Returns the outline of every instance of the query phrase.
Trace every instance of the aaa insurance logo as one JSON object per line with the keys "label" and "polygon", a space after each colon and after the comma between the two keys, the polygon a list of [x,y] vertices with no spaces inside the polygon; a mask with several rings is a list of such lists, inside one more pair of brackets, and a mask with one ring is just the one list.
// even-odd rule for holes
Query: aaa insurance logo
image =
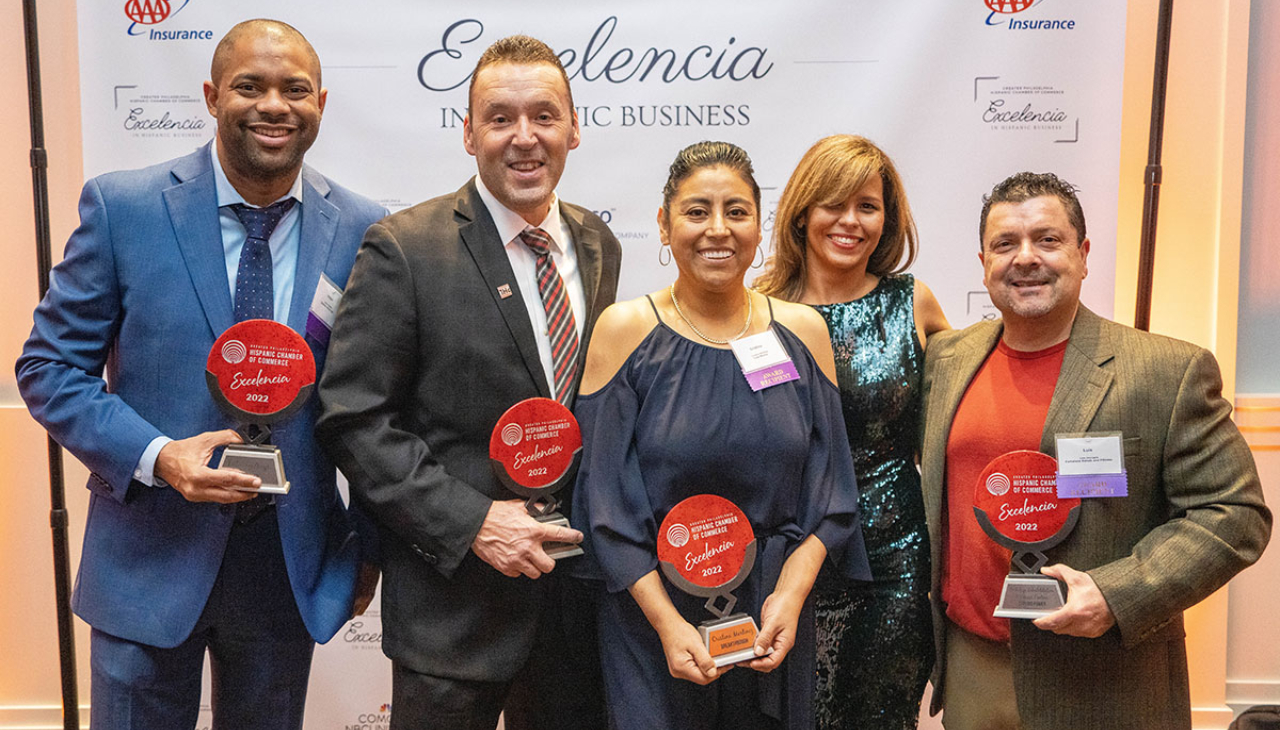
{"label": "aaa insurance logo", "polygon": [[998,26],[1003,25],[1009,30],[1074,30],[1076,21],[1072,18],[1060,19],[1062,18],[1048,19],[1038,17],[1034,18],[1019,15],[1025,11],[1042,4],[1045,0],[983,0],[986,8],[990,11],[985,21],[987,26]]}
{"label": "aaa insurance logo", "polygon": [[190,0],[127,0],[123,7],[124,16],[131,21],[126,33],[131,36],[142,36],[152,40],[213,40],[212,30],[176,29],[162,29],[157,27],[177,15],[189,4]]}

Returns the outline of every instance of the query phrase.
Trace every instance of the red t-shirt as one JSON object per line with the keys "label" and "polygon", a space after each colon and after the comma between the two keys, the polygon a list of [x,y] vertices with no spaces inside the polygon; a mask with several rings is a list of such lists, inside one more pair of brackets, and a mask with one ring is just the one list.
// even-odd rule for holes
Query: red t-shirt
{"label": "red t-shirt", "polygon": [[947,510],[943,544],[942,594],[949,619],[966,631],[994,641],[1009,642],[1009,620],[993,617],[1010,564],[1010,551],[994,543],[979,526],[973,510],[975,484],[986,466],[997,457],[1014,450],[1039,450],[1045,421],[1068,342],[1035,352],[1017,352],[1001,341],[974,377],[958,407],[947,442],[946,475]]}

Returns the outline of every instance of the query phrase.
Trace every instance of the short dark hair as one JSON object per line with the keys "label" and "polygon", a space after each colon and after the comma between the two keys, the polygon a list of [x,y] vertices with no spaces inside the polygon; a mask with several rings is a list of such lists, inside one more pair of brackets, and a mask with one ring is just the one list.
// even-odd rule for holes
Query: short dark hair
{"label": "short dark hair", "polygon": [[512,35],[496,41],[487,48],[479,59],[469,81],[468,94],[468,114],[471,113],[472,94],[479,72],[485,67],[501,63],[528,65],[543,63],[550,64],[558,71],[564,82],[571,113],[574,109],[571,88],[568,76],[560,59],[553,50],[542,41],[526,35]]}
{"label": "short dark hair", "polygon": [[989,195],[984,195],[980,221],[980,250],[984,244],[985,228],[990,210],[993,205],[1001,203],[1020,203],[1040,196],[1053,196],[1060,200],[1067,214],[1069,221],[1078,234],[1077,245],[1086,239],[1086,226],[1084,214],[1077,195],[1078,188],[1052,173],[1019,172],[1007,178],[995,186]]}
{"label": "short dark hair", "polygon": [[314,64],[316,85],[321,86],[321,64],[317,53],[302,33],[292,26],[282,21],[271,19],[260,18],[243,21],[233,26],[219,42],[216,47],[211,62],[210,78],[214,85],[219,85],[228,58],[236,42],[248,33],[254,31],[262,33],[274,32],[284,37],[300,42]]}
{"label": "short dark hair", "polygon": [[761,192],[754,176],[753,166],[749,156],[743,149],[731,143],[720,141],[701,141],[682,149],[670,165],[668,178],[663,189],[663,208],[668,218],[670,204],[680,184],[700,169],[723,166],[737,173],[751,187],[757,211],[759,211],[761,200]]}

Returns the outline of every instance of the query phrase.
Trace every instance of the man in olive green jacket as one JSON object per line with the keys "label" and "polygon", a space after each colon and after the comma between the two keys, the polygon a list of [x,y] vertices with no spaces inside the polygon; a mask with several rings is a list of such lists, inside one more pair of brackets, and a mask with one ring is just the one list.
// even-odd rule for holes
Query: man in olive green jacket
{"label": "man in olive green jacket", "polygon": [[[947,730],[1014,728],[1146,728],[1168,730],[1191,727],[1182,611],[1202,600],[1259,557],[1269,538],[1271,523],[1250,450],[1232,421],[1213,354],[1188,343],[1139,331],[1099,317],[1078,303],[1090,246],[1075,189],[1051,174],[1020,173],[999,184],[984,201],[981,230],[984,283],[1003,318],[930,338],[925,369],[922,456],[923,488],[932,547],[936,661],[932,713],[942,710]],[[1128,496],[1081,499],[1078,524],[1062,543],[1046,551],[1049,564],[1042,571],[1066,584],[1066,606],[1037,620],[1007,619],[1007,643],[973,634],[948,598],[974,590],[972,573],[954,566],[957,544],[976,521],[971,504],[975,480],[951,485],[956,460],[973,457],[1005,418],[965,424],[966,410],[1020,417],[1009,409],[1034,407],[1035,383],[1017,379],[1029,358],[1058,357],[1035,376],[1044,382],[1039,431],[1022,427],[1026,447],[1056,457],[1056,437],[1065,434],[1120,432]],[[1009,357],[1002,386],[983,390],[998,357]],[[1000,591],[988,576],[980,591]],[[969,495],[967,513],[954,498]],[[965,431],[972,436],[958,452]]]}

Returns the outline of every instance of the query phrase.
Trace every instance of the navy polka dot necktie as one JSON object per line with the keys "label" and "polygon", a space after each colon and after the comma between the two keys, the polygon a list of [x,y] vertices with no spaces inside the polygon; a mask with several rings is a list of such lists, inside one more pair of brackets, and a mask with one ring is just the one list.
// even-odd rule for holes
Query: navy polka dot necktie
{"label": "navy polka dot necktie", "polygon": [[229,206],[245,227],[247,235],[238,265],[234,303],[234,318],[236,322],[252,319],[274,319],[272,259],[269,243],[270,236],[281,220],[292,208],[296,200],[289,198],[263,208],[255,208],[242,204],[234,204]]}

